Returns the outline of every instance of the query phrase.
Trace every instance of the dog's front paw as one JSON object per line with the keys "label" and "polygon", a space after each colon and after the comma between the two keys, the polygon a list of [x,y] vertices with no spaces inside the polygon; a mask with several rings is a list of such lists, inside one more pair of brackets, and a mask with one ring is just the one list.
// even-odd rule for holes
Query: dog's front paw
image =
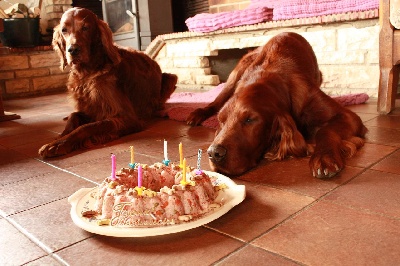
{"label": "dog's front paw", "polygon": [[319,178],[330,178],[334,176],[342,170],[344,166],[344,161],[342,157],[338,154],[334,155],[334,153],[325,152],[325,153],[320,152],[316,152],[311,156],[310,160],[309,165],[313,176]]}
{"label": "dog's front paw", "polygon": [[46,158],[55,157],[67,154],[68,152],[66,149],[65,141],[63,140],[57,140],[53,142],[42,146],[39,150],[38,153],[42,158]]}
{"label": "dog's front paw", "polygon": [[190,113],[186,120],[187,124],[192,126],[196,126],[201,124],[202,122],[208,118],[207,112],[206,109],[202,108],[199,108]]}

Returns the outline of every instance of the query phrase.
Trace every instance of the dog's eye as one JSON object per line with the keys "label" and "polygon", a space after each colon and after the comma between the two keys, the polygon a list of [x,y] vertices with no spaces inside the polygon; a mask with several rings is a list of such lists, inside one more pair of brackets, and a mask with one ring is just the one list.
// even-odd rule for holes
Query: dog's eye
{"label": "dog's eye", "polygon": [[83,31],[87,31],[89,28],[86,26],[84,26],[80,29]]}
{"label": "dog's eye", "polygon": [[64,27],[61,29],[62,33],[66,33],[67,31],[68,30]]}
{"label": "dog's eye", "polygon": [[244,122],[246,124],[250,124],[254,122],[254,119],[253,119],[249,117],[247,117]]}

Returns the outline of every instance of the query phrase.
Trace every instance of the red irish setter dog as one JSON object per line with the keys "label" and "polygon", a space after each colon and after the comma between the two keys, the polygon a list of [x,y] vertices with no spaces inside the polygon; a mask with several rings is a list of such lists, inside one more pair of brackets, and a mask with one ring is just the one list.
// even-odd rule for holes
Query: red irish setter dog
{"label": "red irish setter dog", "polygon": [[99,19],[89,10],[81,8],[72,8],[64,13],[58,26],[54,29],[53,46],[61,59],[61,66],[63,70],[67,65],[71,66],[67,87],[75,103],[76,110],[68,117],[66,127],[58,139],[42,147],[38,153],[43,157],[52,157],[66,154],[74,150],[108,142],[125,135],[143,130],[145,121],[156,115],[163,108],[166,101],[174,91],[177,80],[176,75],[162,73],[158,64],[142,52],[116,46],[113,42],[113,35],[107,24]]}
{"label": "red irish setter dog", "polygon": [[188,124],[196,125],[212,115],[218,112],[219,127],[216,132],[215,139],[208,149],[211,167],[216,171],[232,175],[239,175],[254,167],[263,156],[272,160],[280,160],[286,157],[311,155],[309,165],[313,176],[320,178],[331,177],[338,173],[345,165],[345,159],[352,156],[364,143],[363,139],[367,131],[359,116],[339,104],[320,90],[322,75],[318,67],[317,60],[310,44],[302,37],[295,33],[281,33],[270,40],[266,45],[255,50],[244,56],[230,75],[224,89],[216,99],[205,108],[198,109],[191,113],[187,119]]}

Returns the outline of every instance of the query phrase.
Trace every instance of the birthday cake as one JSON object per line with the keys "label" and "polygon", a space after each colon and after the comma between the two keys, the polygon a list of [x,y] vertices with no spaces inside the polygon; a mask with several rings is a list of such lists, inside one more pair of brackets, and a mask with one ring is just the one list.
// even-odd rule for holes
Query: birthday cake
{"label": "birthday cake", "polygon": [[152,165],[137,165],[132,168],[123,168],[115,173],[115,178],[107,177],[98,187],[95,198],[94,209],[81,214],[89,218],[97,217],[99,225],[106,225],[124,227],[147,227],[176,224],[187,222],[200,217],[220,207],[220,203],[215,202],[219,189],[223,188],[223,185],[213,185],[213,179],[203,171],[189,167],[181,167],[172,163],[166,165],[162,163],[156,163]]}

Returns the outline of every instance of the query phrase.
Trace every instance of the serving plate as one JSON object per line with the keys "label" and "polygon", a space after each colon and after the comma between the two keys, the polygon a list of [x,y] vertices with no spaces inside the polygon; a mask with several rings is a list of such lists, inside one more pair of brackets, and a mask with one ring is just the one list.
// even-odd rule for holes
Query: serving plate
{"label": "serving plate", "polygon": [[71,217],[74,223],[79,227],[89,232],[102,235],[118,237],[141,237],[161,235],[180,232],[198,227],[208,223],[220,217],[225,214],[231,209],[242,202],[246,195],[244,185],[238,185],[229,178],[218,173],[208,171],[204,171],[211,177],[216,178],[215,184],[225,184],[227,187],[219,191],[215,202],[221,204],[221,206],[199,218],[190,221],[172,225],[163,225],[155,227],[134,227],[100,226],[97,223],[97,219],[93,218],[87,218],[82,216],[83,212],[94,209],[93,207],[95,203],[95,196],[97,192],[97,187],[91,188],[83,188],[77,191],[68,198],[68,201],[71,205]]}

